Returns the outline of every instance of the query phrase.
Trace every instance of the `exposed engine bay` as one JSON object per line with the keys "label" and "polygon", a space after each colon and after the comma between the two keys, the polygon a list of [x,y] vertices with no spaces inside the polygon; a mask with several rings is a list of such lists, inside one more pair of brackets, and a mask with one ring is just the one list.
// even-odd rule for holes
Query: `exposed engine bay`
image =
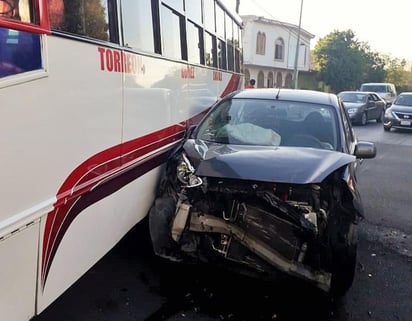
{"label": "exposed engine bay", "polygon": [[[348,286],[345,279],[353,278],[354,260],[356,260],[356,225],[360,215],[353,207],[350,193],[340,170],[335,171],[320,183],[294,184],[217,177],[197,176],[196,171],[185,152],[175,154],[169,162],[159,193],[149,217],[153,247],[157,255],[176,261],[196,261],[214,263],[224,262],[232,263],[245,272],[263,276],[275,275],[279,272],[308,281],[317,287],[327,292],[344,292]],[[352,265],[342,268],[342,262],[348,262],[348,255]]]}

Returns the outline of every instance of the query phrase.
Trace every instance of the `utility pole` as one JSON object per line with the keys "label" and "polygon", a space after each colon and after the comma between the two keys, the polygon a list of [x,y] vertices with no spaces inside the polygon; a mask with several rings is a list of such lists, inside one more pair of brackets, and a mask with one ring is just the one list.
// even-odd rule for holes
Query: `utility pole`
{"label": "utility pole", "polygon": [[298,87],[298,63],[300,46],[300,42],[301,26],[302,11],[303,5],[303,0],[301,0],[300,13],[299,19],[299,23],[297,35],[297,39],[295,55],[294,70],[294,77],[293,75],[294,83],[294,88],[297,89]]}

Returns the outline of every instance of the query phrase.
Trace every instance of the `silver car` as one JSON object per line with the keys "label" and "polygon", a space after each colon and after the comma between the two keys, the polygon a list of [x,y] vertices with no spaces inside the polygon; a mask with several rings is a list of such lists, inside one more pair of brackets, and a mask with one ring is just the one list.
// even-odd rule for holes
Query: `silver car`
{"label": "silver car", "polygon": [[385,131],[390,131],[391,128],[408,129],[412,129],[412,92],[404,92],[398,95],[398,96],[390,108],[387,109],[384,116],[384,125],[383,127]]}

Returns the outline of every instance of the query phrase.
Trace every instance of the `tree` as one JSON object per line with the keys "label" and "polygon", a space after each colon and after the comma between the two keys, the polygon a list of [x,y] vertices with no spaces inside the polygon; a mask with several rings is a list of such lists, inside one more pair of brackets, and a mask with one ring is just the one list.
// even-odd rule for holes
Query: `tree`
{"label": "tree", "polygon": [[357,40],[353,31],[348,30],[344,31],[335,31],[329,34],[318,42],[314,51],[314,60],[321,80],[331,87],[334,91],[351,90],[358,89],[361,83],[366,82],[382,82],[387,81],[387,72],[386,67],[390,59],[370,49],[368,43]]}
{"label": "tree", "polygon": [[345,31],[335,31],[320,39],[316,45],[313,53],[314,55],[315,69],[318,71],[320,80],[326,83],[334,92],[338,92],[344,90],[357,88],[362,81],[366,70],[364,62],[365,60],[362,49],[362,44],[355,39],[355,34],[350,30]]}
{"label": "tree", "polygon": [[405,59],[399,60],[401,59],[395,58],[387,57],[388,60],[386,70],[387,75],[386,80],[386,81],[394,84],[398,87],[407,87],[408,83],[408,77],[406,69],[406,61]]}

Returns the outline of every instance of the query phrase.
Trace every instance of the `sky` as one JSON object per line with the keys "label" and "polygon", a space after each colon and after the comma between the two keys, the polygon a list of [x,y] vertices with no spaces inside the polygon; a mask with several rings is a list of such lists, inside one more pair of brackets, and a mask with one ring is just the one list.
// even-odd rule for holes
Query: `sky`
{"label": "sky", "polygon": [[[240,15],[246,15],[251,14],[298,25],[301,5],[303,2],[301,27],[316,36],[311,41],[312,50],[319,39],[336,30],[343,31],[350,29],[354,32],[357,40],[368,43],[372,50],[383,54],[387,54],[394,58],[405,59],[412,62],[412,41],[409,33],[412,28],[412,0],[392,0],[388,1],[380,0],[240,0]],[[229,7],[233,7],[237,0],[221,0]]]}

